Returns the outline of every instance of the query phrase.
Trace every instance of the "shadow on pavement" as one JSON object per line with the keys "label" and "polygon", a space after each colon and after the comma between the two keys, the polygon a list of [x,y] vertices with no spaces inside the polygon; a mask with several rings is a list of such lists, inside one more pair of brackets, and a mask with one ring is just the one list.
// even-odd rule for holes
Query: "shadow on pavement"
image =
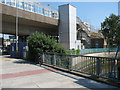
{"label": "shadow on pavement", "polygon": [[[89,89],[93,89],[94,88],[95,89],[96,88],[100,89],[98,88],[104,88],[102,89],[107,88],[112,88],[114,87],[112,86],[108,86],[104,84],[103,86],[103,83],[97,82],[93,80],[87,79],[82,77],[78,78],[80,77],[76,78],[75,75],[70,74],[70,76],[68,73],[64,73],[60,71],[55,71],[57,72],[53,71],[47,67],[43,66],[41,66],[41,67],[46,69],[50,71],[64,76],[67,77],[71,78],[75,80],[74,83],[78,84],[79,85],[83,85],[81,86],[85,87]],[[114,90],[112,89],[111,89],[109,90]],[[115,87],[114,88],[118,88],[116,87]],[[69,88],[69,87],[68,86],[68,88]]]}
{"label": "shadow on pavement", "polygon": [[37,65],[35,63],[23,60],[18,60],[20,61],[15,61],[12,63],[23,64],[30,64]]}
{"label": "shadow on pavement", "polygon": [[13,58],[9,56],[11,55],[5,55],[3,58],[15,59],[17,60],[12,62],[18,64],[29,64],[38,65],[35,63],[30,61],[17,58]]}

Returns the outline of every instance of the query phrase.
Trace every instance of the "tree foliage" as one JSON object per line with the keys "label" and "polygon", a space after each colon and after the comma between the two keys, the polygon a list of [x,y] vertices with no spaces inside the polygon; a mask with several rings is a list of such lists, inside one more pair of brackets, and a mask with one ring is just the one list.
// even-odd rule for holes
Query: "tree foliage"
{"label": "tree foliage", "polygon": [[65,53],[65,51],[63,47],[55,41],[56,40],[52,38],[51,40],[50,37],[45,35],[46,34],[36,32],[32,34],[32,35],[28,37],[28,41],[29,53],[29,58],[33,60],[35,60],[38,56],[37,57],[38,53],[42,52],[46,52],[59,53]]}
{"label": "tree foliage", "polygon": [[105,18],[104,22],[101,23],[101,26],[102,32],[104,36],[107,41],[108,47],[113,47],[118,45],[119,42],[120,44],[120,34],[119,36],[120,32],[120,24],[118,22],[118,18],[119,20],[118,16],[117,16],[113,14],[112,14],[107,18],[106,16],[106,20]]}

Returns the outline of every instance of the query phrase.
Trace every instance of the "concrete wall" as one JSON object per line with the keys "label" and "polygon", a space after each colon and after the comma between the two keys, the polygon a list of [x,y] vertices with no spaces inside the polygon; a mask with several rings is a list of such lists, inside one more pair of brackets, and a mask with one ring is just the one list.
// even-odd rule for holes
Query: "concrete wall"
{"label": "concrete wall", "polygon": [[70,31],[69,29],[70,41],[70,48],[69,49],[75,48],[76,47],[75,43],[77,39],[76,26],[76,8],[73,6],[69,5],[69,27]]}
{"label": "concrete wall", "polygon": [[[104,48],[104,39],[102,38],[91,38],[91,48]],[[99,46],[96,45],[97,43],[98,45]]]}
{"label": "concrete wall", "polygon": [[[49,28],[51,29],[47,28],[43,28],[38,26],[33,26],[29,25],[19,24],[18,27],[18,31],[19,35],[18,33],[19,36],[26,35],[30,35],[36,31],[45,33],[46,34],[53,35],[57,35],[58,31],[59,30],[53,29]],[[13,34],[15,34],[16,30],[16,24],[14,23],[6,22],[2,22],[2,33]]]}
{"label": "concrete wall", "polygon": [[75,48],[76,34],[76,8],[73,6],[69,4],[65,5],[59,6],[59,29],[60,43],[65,49],[70,49]]}

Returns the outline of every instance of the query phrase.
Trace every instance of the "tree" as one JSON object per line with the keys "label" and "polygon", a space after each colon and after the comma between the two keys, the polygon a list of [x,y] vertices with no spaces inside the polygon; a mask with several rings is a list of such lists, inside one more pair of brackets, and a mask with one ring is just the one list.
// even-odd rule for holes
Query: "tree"
{"label": "tree", "polygon": [[65,49],[59,44],[55,41],[56,40],[52,38],[51,40],[50,37],[45,35],[46,34],[41,33],[41,34],[37,32],[33,33],[30,37],[29,35],[28,40],[29,54],[29,59],[33,60],[33,61],[37,60],[35,59],[39,57],[38,56],[37,57],[38,53],[42,52],[46,52],[59,53],[65,53]]}
{"label": "tree", "polygon": [[118,16],[117,16],[113,14],[111,14],[107,19],[107,16],[105,20],[102,24],[101,22],[101,27],[103,35],[107,41],[107,42],[108,47],[113,47],[117,46],[120,42],[120,34],[119,36],[120,32],[120,24],[118,22],[118,18],[119,20]]}
{"label": "tree", "polygon": [[[102,32],[104,36],[107,41],[108,47],[111,47],[118,46],[120,42],[120,23],[118,21],[119,17],[113,14],[111,14],[108,19],[107,16],[105,20],[102,24],[101,22],[101,26]],[[120,63],[118,63],[118,68],[117,66],[118,72],[118,79],[120,79]],[[111,73],[115,65],[115,62],[113,62],[113,66],[111,68]]]}

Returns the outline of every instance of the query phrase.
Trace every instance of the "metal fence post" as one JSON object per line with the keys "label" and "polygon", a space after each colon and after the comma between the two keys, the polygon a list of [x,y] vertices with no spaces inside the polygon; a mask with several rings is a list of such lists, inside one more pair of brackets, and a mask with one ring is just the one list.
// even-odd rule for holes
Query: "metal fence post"
{"label": "metal fence post", "polygon": [[43,56],[42,60],[43,58],[43,62],[44,64],[45,60],[44,52],[42,56]]}
{"label": "metal fence post", "polygon": [[70,71],[72,71],[72,55],[70,55]]}
{"label": "metal fence post", "polygon": [[98,78],[100,74],[100,60],[101,59],[97,58],[97,74]]}
{"label": "metal fence post", "polygon": [[56,67],[56,55],[54,53],[54,64]]}

